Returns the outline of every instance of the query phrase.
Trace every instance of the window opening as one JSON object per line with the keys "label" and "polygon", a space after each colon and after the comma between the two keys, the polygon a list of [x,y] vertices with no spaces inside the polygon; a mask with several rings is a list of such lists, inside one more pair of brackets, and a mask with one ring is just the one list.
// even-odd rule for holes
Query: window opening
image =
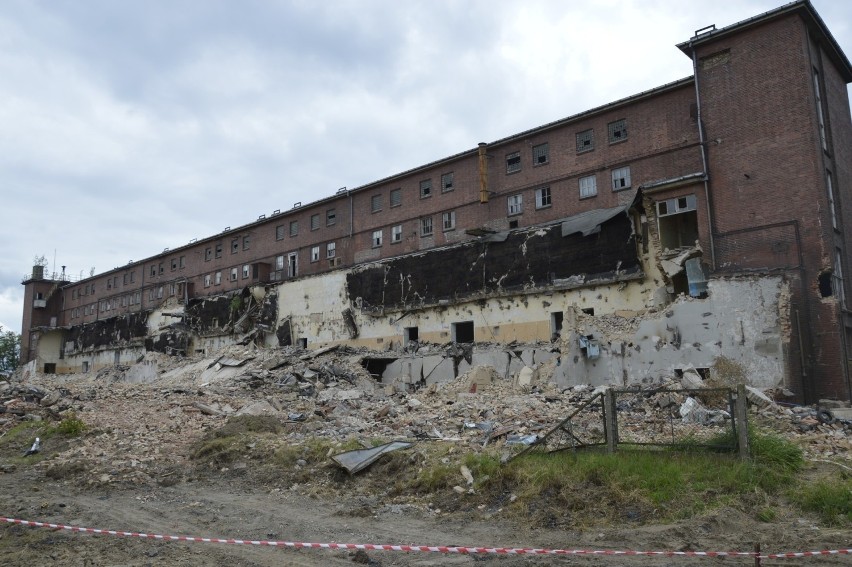
{"label": "window opening", "polygon": [[521,170],[521,163],[520,152],[514,152],[506,155],[506,170],[507,174],[517,172]]}
{"label": "window opening", "polygon": [[295,220],[290,222],[289,227],[289,234],[292,238],[298,235],[298,222],[299,221]]}
{"label": "window opening", "polygon": [[397,243],[401,242],[402,238],[402,225],[396,225],[392,227],[392,243]]}
{"label": "window opening", "polygon": [[371,198],[371,211],[375,213],[382,210],[382,195],[373,195]]}
{"label": "window opening", "polygon": [[372,232],[372,248],[382,247],[383,234],[383,230],[377,230]]}
{"label": "window opening", "polygon": [[327,244],[327,258],[334,258],[336,255],[336,244],[335,242],[331,242]]}
{"label": "window opening", "polygon": [[414,327],[405,327],[403,330],[404,344],[406,345],[411,342],[417,342],[419,339],[419,330],[416,326]]}
{"label": "window opening", "polygon": [[326,215],[327,226],[335,225],[336,221],[336,212],[334,208],[327,210]]}
{"label": "window opening", "polygon": [[694,246],[699,236],[698,229],[697,202],[695,195],[688,195],[657,202],[656,205],[661,248],[672,250],[679,248]]}
{"label": "window opening", "polygon": [[453,190],[453,172],[450,172],[442,174],[441,179],[441,186],[442,192],[448,192]]}
{"label": "window opening", "polygon": [[616,143],[627,139],[627,132],[626,119],[622,119],[608,124],[608,134],[610,143]]}
{"label": "window opening", "polygon": [[320,254],[320,248],[317,244],[317,246],[313,246],[311,249],[311,262],[316,262],[319,260]]}
{"label": "window opening", "polygon": [[533,164],[536,165],[542,165],[548,163],[549,159],[549,143],[544,143],[539,145],[533,146],[532,150]]}
{"label": "window opening", "polygon": [[452,341],[456,343],[474,343],[474,326],[473,321],[465,321],[461,322],[452,323],[451,327],[452,335]]}
{"label": "window opening", "polygon": [[238,252],[239,250],[239,238],[234,238],[236,239],[232,239],[231,246],[231,253],[233,254]]}
{"label": "window opening", "polygon": [[455,214],[454,210],[449,212],[442,213],[442,220],[443,230],[447,231],[455,229]]}
{"label": "window opening", "polygon": [[427,179],[420,182],[420,194],[421,198],[431,197],[431,179]]}
{"label": "window opening", "polygon": [[215,245],[215,258],[221,258],[222,256],[223,249],[223,245],[220,243]]}
{"label": "window opening", "polygon": [[612,187],[613,191],[618,191],[624,189],[630,188],[631,184],[630,171],[630,166],[614,169],[612,172]]}
{"label": "window opening", "polygon": [[310,230],[315,230],[319,229],[320,223],[320,215],[318,214],[313,214],[310,218]]}
{"label": "window opening", "polygon": [[231,268],[230,273],[230,280],[233,281],[237,281],[238,279],[238,269],[236,268]]}
{"label": "window opening", "polygon": [[433,226],[432,217],[425,217],[421,219],[421,236],[427,236],[433,234]]}
{"label": "window opening", "polygon": [[276,227],[276,231],[275,236],[276,240],[281,240],[285,237],[286,233],[286,230],[285,225],[279,225]]}
{"label": "window opening", "polygon": [[390,206],[395,207],[401,205],[401,200],[402,192],[401,188],[398,188],[390,191]]}
{"label": "window opening", "polygon": [[551,321],[551,340],[554,341],[558,340],[561,335],[563,327],[563,320],[564,316],[563,312],[559,311],[560,312],[552,312],[550,317]]}
{"label": "window opening", "polygon": [[578,154],[583,152],[590,151],[594,149],[594,141],[593,130],[589,129],[576,134],[576,150]]}
{"label": "window opening", "polygon": [[508,215],[516,215],[522,213],[522,203],[523,199],[521,193],[516,195],[512,195],[507,198],[508,211]]}
{"label": "window opening", "polygon": [[292,278],[297,276],[298,272],[297,257],[298,259],[297,253],[293,252],[288,255],[288,276]]}
{"label": "window opening", "polygon": [[536,208],[538,209],[550,207],[552,203],[551,191],[551,187],[544,187],[536,189],[535,193],[536,199]]}
{"label": "window opening", "polygon": [[579,193],[581,199],[593,197],[597,195],[596,182],[596,177],[594,175],[585,177],[579,179]]}

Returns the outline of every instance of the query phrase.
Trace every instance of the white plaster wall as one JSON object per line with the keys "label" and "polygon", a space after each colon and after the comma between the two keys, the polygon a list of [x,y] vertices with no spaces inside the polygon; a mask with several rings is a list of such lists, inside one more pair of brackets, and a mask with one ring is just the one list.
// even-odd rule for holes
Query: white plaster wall
{"label": "white plaster wall", "polygon": [[[744,371],[747,382],[755,387],[766,388],[782,385],[785,373],[783,354],[788,335],[781,322],[786,319],[789,307],[784,298],[789,296],[786,282],[779,276],[764,276],[746,279],[714,280],[709,281],[709,294],[707,299],[680,299],[654,316],[645,316],[635,332],[628,334],[608,332],[602,325],[596,325],[593,317],[580,317],[575,329],[566,329],[567,343],[553,379],[563,387],[578,384],[617,384],[654,383],[673,377],[676,370],[690,366],[711,368],[720,355],[739,365]],[[601,355],[596,361],[583,356],[577,340],[580,334],[593,336],[600,341]]]}

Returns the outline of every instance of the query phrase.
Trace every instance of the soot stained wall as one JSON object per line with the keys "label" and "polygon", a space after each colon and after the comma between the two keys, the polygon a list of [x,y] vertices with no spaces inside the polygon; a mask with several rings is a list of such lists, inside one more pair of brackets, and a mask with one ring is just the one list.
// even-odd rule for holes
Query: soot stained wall
{"label": "soot stained wall", "polygon": [[66,341],[73,341],[76,350],[114,345],[121,342],[128,342],[134,339],[144,339],[147,334],[147,324],[148,312],[128,314],[73,327],[68,332],[65,338]]}
{"label": "soot stained wall", "polygon": [[619,214],[601,225],[599,233],[583,237],[580,233],[562,237],[560,224],[534,230],[513,231],[504,242],[475,242],[425,253],[393,259],[354,271],[347,276],[347,292],[351,301],[360,298],[363,310],[378,310],[382,308],[408,308],[435,304],[443,300],[458,300],[490,293],[505,293],[517,290],[542,288],[573,277],[577,283],[593,280],[601,282],[615,279],[617,273],[632,274],[641,272],[630,219],[626,214]]}

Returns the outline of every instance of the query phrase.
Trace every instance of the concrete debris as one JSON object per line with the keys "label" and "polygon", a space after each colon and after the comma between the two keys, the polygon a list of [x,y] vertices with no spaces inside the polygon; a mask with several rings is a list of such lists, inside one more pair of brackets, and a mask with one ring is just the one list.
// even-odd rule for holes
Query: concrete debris
{"label": "concrete debris", "polygon": [[[159,371],[149,382],[128,382],[129,367],[115,367],[96,374],[36,375],[25,382],[0,382],[0,435],[27,419],[37,417],[52,423],[72,415],[87,425],[87,432],[73,443],[49,453],[42,448],[42,460],[32,466],[46,469],[85,461],[90,483],[157,484],[164,462],[177,470],[189,470],[185,462],[193,444],[209,432],[222,427],[233,414],[274,416],[284,427],[276,442],[295,446],[317,437],[343,444],[353,439],[428,439],[479,452],[483,447],[531,443],[610,386],[579,385],[561,389],[548,378],[555,362],[518,364],[510,375],[488,365],[476,364],[453,380],[431,385],[380,384],[362,365],[364,357],[381,355],[352,349],[330,349],[303,360],[306,350],[294,346],[254,350],[234,345],[213,356],[182,359],[159,353],[147,353],[142,362]],[[674,431],[682,438],[692,433],[716,434],[727,423],[727,397],[718,392],[679,392],[684,382],[674,377],[667,383],[617,396],[619,435],[623,441],[656,442]],[[767,392],[752,401],[749,419],[802,445],[807,457],[852,463],[852,425],[847,408],[794,406],[763,400],[784,399],[783,392]],[[572,432],[585,443],[600,442],[604,431],[598,399],[572,422]],[[514,376],[530,374],[524,367],[539,372],[539,378],[519,388]],[[221,356],[246,363],[213,371]],[[167,456],[159,451],[164,445],[172,448]],[[683,376],[701,377],[687,369]],[[477,384],[477,393],[469,393],[472,384]]]}
{"label": "concrete debris", "polygon": [[774,401],[761,391],[756,388],[750,386],[746,386],[746,396],[749,402],[757,407],[764,408],[771,405],[774,405]]}

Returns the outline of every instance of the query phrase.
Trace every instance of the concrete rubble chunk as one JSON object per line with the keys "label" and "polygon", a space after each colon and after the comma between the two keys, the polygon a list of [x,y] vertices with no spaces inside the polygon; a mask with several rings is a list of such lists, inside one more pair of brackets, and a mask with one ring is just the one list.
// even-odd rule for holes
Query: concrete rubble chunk
{"label": "concrete rubble chunk", "polygon": [[749,402],[760,408],[764,408],[768,406],[774,406],[775,402],[760,390],[750,386],[746,386],[746,396]]}
{"label": "concrete rubble chunk", "polygon": [[705,387],[703,380],[699,374],[695,370],[689,369],[684,371],[681,380],[681,386],[685,389],[701,389]]}
{"label": "concrete rubble chunk", "polygon": [[236,416],[248,415],[255,416],[270,415],[274,415],[278,414],[277,410],[266,400],[262,400],[246,405],[236,412]]}

